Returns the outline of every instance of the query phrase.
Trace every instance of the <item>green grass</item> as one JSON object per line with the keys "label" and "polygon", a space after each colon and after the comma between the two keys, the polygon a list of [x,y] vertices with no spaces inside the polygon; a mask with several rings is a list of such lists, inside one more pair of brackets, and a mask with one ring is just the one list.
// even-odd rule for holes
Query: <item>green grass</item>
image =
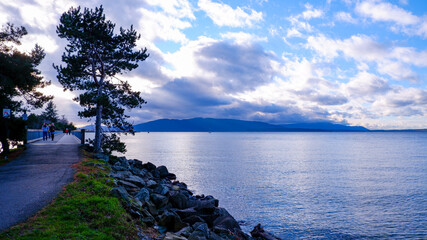
{"label": "green grass", "polygon": [[[110,194],[110,189],[114,187],[112,180],[107,175],[107,171],[93,166],[93,164],[103,164],[103,161],[87,159],[76,165],[77,171],[74,182],[66,186],[65,190],[48,206],[46,207],[34,217],[22,224],[14,227],[0,234],[0,239],[104,239],[137,239],[137,225],[126,212],[118,199]],[[107,166],[102,166],[107,169]]]}

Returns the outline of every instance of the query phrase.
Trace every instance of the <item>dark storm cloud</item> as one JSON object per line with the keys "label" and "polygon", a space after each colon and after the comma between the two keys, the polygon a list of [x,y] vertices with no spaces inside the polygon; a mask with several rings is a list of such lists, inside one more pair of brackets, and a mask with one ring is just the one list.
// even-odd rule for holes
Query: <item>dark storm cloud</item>
{"label": "dark storm cloud", "polygon": [[215,81],[217,81],[226,92],[240,92],[248,90],[252,90],[256,87],[267,83],[271,81],[274,75],[273,69],[271,65],[271,61],[275,56],[264,51],[262,47],[258,45],[239,45],[224,41],[222,42],[216,42],[202,48],[196,53],[198,65],[205,70],[215,73]]}

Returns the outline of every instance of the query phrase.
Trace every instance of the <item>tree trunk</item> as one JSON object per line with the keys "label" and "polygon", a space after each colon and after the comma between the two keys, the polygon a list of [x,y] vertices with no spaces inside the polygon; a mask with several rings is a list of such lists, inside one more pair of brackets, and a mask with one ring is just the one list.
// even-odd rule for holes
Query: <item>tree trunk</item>
{"label": "tree trunk", "polygon": [[4,154],[4,155],[8,153],[9,153],[9,143],[6,137],[7,136],[3,136],[3,134],[0,138],[0,139],[2,146],[2,154]]}
{"label": "tree trunk", "polygon": [[102,86],[103,81],[101,81],[101,84],[98,89],[98,100],[96,112],[95,134],[94,151],[97,153],[101,152],[102,148],[101,150],[102,134],[101,135],[102,128],[101,123],[102,118],[102,114],[103,106],[101,102],[100,103],[101,99],[103,87]]}
{"label": "tree trunk", "polygon": [[8,131],[9,133],[8,124],[8,119],[4,119],[3,117],[3,124],[0,124],[3,131],[0,131],[0,141],[2,145],[2,154],[8,154],[9,152]]}
{"label": "tree trunk", "polygon": [[97,153],[101,152],[101,144],[102,136],[101,132],[102,130],[101,126],[102,110],[103,106],[102,105],[98,103],[96,113],[95,133],[94,151]]}

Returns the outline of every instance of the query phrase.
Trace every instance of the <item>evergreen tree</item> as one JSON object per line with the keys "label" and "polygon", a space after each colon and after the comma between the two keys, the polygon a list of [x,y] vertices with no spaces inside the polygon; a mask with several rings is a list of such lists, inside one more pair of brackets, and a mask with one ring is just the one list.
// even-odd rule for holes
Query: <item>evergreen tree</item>
{"label": "evergreen tree", "polygon": [[57,111],[56,106],[51,100],[47,105],[44,112],[42,113],[42,117],[49,122],[54,123],[56,123],[58,120],[58,115]]}
{"label": "evergreen tree", "polygon": [[101,123],[107,126],[116,128],[133,133],[133,126],[125,120],[129,117],[124,114],[124,108],[132,108],[141,107],[145,102],[140,96],[140,92],[133,92],[128,82],[114,77],[117,75],[138,68],[138,61],[144,61],[148,56],[145,49],[134,51],[137,41],[140,37],[132,26],[128,29],[120,28],[119,33],[114,33],[115,24],[105,18],[102,5],[94,10],[86,8],[82,11],[80,7],[70,9],[61,16],[57,31],[58,36],[69,41],[62,58],[65,66],[54,66],[58,73],[57,78],[66,90],[84,90],[75,100],[85,109],[77,114],[82,118],[96,117],[94,146],[95,152],[101,152],[101,143],[106,143],[107,139],[117,140],[116,136],[110,139],[102,134]]}
{"label": "evergreen tree", "polygon": [[10,135],[9,130],[14,128],[14,124],[19,124],[20,120],[14,117],[16,114],[24,111],[25,103],[36,108],[42,107],[42,105],[53,97],[43,95],[35,89],[42,88],[51,83],[44,80],[39,71],[36,67],[40,64],[45,55],[43,49],[37,45],[30,53],[26,53],[18,51],[15,46],[20,44],[20,39],[28,33],[24,27],[16,27],[12,24],[7,24],[0,32],[0,109],[11,109],[12,115],[10,119],[6,119],[0,116],[0,139],[4,153],[8,153],[9,149],[9,140],[16,140],[11,138],[14,134]]}

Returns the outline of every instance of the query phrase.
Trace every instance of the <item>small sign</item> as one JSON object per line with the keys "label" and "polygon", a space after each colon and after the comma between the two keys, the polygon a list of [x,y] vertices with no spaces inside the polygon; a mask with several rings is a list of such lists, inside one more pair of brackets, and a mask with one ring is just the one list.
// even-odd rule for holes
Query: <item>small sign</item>
{"label": "small sign", "polygon": [[11,110],[9,109],[3,109],[3,117],[6,118],[10,118],[11,112]]}
{"label": "small sign", "polygon": [[28,120],[28,117],[26,113],[25,112],[22,116],[22,118],[24,121]]}

